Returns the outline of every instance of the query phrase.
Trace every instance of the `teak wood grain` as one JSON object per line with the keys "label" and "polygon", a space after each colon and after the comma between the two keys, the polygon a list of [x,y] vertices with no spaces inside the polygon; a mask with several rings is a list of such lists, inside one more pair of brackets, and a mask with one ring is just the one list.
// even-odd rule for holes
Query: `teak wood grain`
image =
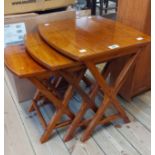
{"label": "teak wood grain", "polygon": [[[127,48],[135,46],[139,47],[144,45],[146,43],[150,42],[150,37],[134,29],[117,22],[112,21],[101,17],[96,17],[92,16],[90,17],[82,17],[78,19],[70,19],[42,24],[38,27],[39,31],[41,35],[47,43],[65,55],[77,60],[83,60],[96,57],[103,56],[104,56],[108,54],[114,55],[119,53],[117,52],[121,49]],[[112,50],[107,46],[115,45],[115,44],[119,46],[119,47]],[[142,37],[145,38],[141,40],[137,40],[138,37]]]}
{"label": "teak wood grain", "polygon": [[45,73],[47,72],[47,70],[41,66],[36,62],[27,54],[24,46],[22,45],[13,45],[5,48],[4,57],[5,64],[9,69],[10,70],[19,77],[28,77]]}
{"label": "teak wood grain", "polygon": [[37,32],[35,33],[28,33],[25,37],[25,45],[27,49],[27,51],[36,61],[53,71],[61,69],[73,67],[74,66],[79,65],[79,63],[72,60],[64,56],[58,52],[57,51],[46,44],[47,43],[43,41]]}

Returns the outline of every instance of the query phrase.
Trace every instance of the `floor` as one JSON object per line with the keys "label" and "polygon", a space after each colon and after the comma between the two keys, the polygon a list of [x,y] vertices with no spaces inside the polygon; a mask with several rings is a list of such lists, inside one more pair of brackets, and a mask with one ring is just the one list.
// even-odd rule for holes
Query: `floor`
{"label": "floor", "polygon": [[[28,113],[27,111],[31,101],[27,101],[22,103],[18,103],[14,96],[14,92],[11,87],[9,80],[5,76],[5,155],[150,155],[151,153],[151,99],[151,92],[149,91],[140,95],[136,97],[129,103],[125,102],[123,99],[119,98],[129,117],[132,123],[127,124],[123,124],[121,120],[113,123],[122,124],[121,127],[116,128],[113,124],[107,127],[102,126],[96,129],[92,137],[85,143],[80,142],[81,131],[80,129],[76,137],[72,140],[66,143],[63,142],[63,136],[65,132],[65,128],[63,129],[55,130],[52,137],[49,141],[44,144],[40,144],[39,139],[43,131],[43,130],[37,118],[35,113]],[[49,120],[52,114],[52,107],[48,105],[41,109],[43,113],[47,120]],[[72,101],[74,102],[73,107],[74,110],[79,108],[79,101],[80,99],[76,94]],[[87,113],[90,115],[90,112]]]}

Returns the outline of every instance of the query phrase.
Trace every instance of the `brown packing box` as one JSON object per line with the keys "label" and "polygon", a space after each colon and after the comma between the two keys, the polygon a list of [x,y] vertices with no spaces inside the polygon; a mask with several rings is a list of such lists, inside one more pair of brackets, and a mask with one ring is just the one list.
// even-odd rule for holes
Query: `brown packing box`
{"label": "brown packing box", "polygon": [[10,14],[23,13],[28,12],[35,11],[39,10],[41,5],[40,6],[41,0],[5,0],[4,3],[4,12],[5,16],[6,14]]}
{"label": "brown packing box", "polygon": [[42,3],[44,10],[54,8],[58,8],[68,6],[75,3],[75,0],[43,0],[43,5]]}
{"label": "brown packing box", "polygon": [[75,0],[5,0],[4,7],[4,11],[5,15],[10,14],[25,13],[27,12],[38,11],[50,9],[58,8],[70,5],[75,3]]}

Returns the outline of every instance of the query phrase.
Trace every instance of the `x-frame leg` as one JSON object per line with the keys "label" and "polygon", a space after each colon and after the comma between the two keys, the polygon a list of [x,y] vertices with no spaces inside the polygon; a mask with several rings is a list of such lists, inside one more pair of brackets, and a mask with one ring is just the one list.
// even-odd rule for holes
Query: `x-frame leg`
{"label": "x-frame leg", "polygon": [[95,113],[97,110],[97,108],[95,104],[95,98],[97,91],[98,90],[96,86],[95,87],[93,91],[92,92],[91,91],[89,95],[85,93],[85,92],[79,85],[79,84],[72,80],[74,76],[70,73],[68,73],[64,71],[62,71],[61,74],[67,81],[71,83],[76,90],[81,96],[83,100],[83,102],[78,113],[77,113],[75,118],[69,127],[69,130],[68,128],[67,133],[64,138],[64,141],[67,141],[74,137],[73,136],[77,128],[79,127],[87,124],[87,121],[82,121],[82,119],[85,113],[89,108],[93,110]]}
{"label": "x-frame leg", "polygon": [[[97,125],[102,123],[103,125],[104,119],[102,122],[101,120],[105,112],[105,111],[110,104],[113,104],[115,108],[116,108],[118,112],[118,116],[122,118],[126,123],[130,121],[129,120],[125,112],[121,106],[119,102],[116,98],[116,96],[118,92],[125,80],[127,74],[129,70],[134,63],[136,58],[139,53],[138,51],[136,54],[131,56],[128,61],[125,65],[120,73],[117,78],[114,86],[112,87],[108,86],[106,83],[106,82],[103,77],[99,72],[95,65],[91,62],[86,62],[86,64],[88,68],[92,74],[95,78],[102,91],[104,94],[104,98],[100,107],[97,112],[94,116],[91,122],[86,129],[83,134],[81,140],[82,141],[84,142],[85,141],[89,138],[91,134]],[[113,119],[116,119],[118,117],[113,117]],[[112,121],[112,118],[111,120],[108,121]]]}
{"label": "x-frame leg", "polygon": [[34,107],[34,102],[38,102],[36,101],[40,100],[41,96],[41,92],[37,89],[33,98],[32,103],[28,111],[31,112],[35,110]]}
{"label": "x-frame leg", "polygon": [[[65,110],[68,106],[69,100],[70,100],[72,96],[74,91],[74,88],[71,84],[65,94],[65,96],[62,102],[61,107],[62,108],[59,108],[52,118],[47,127],[47,128],[41,138],[41,142],[44,142],[48,140],[50,134],[55,127],[57,122],[59,121],[62,116],[63,115],[64,115]],[[84,70],[78,77],[74,77],[72,80],[77,83],[79,83],[79,82],[82,78],[85,72]]]}
{"label": "x-frame leg", "polygon": [[[90,100],[86,101],[85,99],[84,101],[81,105],[80,109],[76,115],[76,116],[71,124],[68,129],[67,132],[64,137],[64,141],[68,141],[73,138],[74,135],[76,131],[77,127],[83,126],[83,125],[87,126],[88,124],[92,119],[93,118],[86,120],[82,120],[84,115],[89,108],[91,108],[95,113],[97,109],[97,107],[95,105],[95,98],[97,93],[99,89],[99,86],[97,84],[93,84],[92,82],[88,82],[90,83],[93,85],[94,85],[91,89],[89,95]],[[108,73],[108,68],[105,68],[104,77],[107,77]],[[66,77],[66,79],[68,78],[70,77]],[[79,93],[82,91],[78,91]],[[70,80],[69,78],[68,80]],[[106,125],[106,122],[105,123]]]}
{"label": "x-frame leg", "polygon": [[[37,88],[37,89],[32,105],[29,110],[30,111],[36,110],[34,111],[36,111],[40,121],[42,125],[45,130],[40,140],[42,144],[43,143],[46,142],[49,138],[50,134],[51,134],[53,129],[67,125],[71,123],[74,117],[74,114],[69,110],[68,105],[69,101],[71,98],[73,94],[75,88],[70,83],[70,81],[67,82],[69,82],[69,86],[66,92],[65,93],[63,100],[61,100],[55,96],[55,95],[50,88],[50,90],[41,82],[42,81],[36,78],[38,77],[29,78],[29,79]],[[51,102],[52,102],[55,107],[56,107],[56,111],[54,115],[51,119],[49,123],[47,124],[37,106],[37,101],[40,97],[41,95],[45,97]],[[79,71],[78,72],[78,76],[74,76],[72,80],[73,81],[76,83],[80,83],[78,82],[84,77],[85,69],[83,69]],[[65,113],[70,119],[71,120],[60,123],[59,122],[61,118]],[[57,87],[57,83],[61,82],[58,80],[55,81],[57,82],[55,86]],[[76,72],[72,71],[72,74],[75,74],[77,71],[78,70],[74,71]],[[62,76],[60,75],[59,75],[60,77]],[[80,75],[79,73],[80,71]],[[93,106],[92,108],[94,108]]]}
{"label": "x-frame leg", "polygon": [[[73,92],[73,87],[71,86],[69,86],[64,96],[64,97],[63,101],[62,101],[52,94],[51,89],[50,91],[43,85],[41,81],[34,77],[33,78],[29,78],[29,79],[37,88],[38,89],[36,93],[34,99],[36,100],[33,100],[32,105],[29,110],[30,111],[32,111],[34,109],[37,113],[39,119],[42,125],[45,130],[43,135],[42,136],[40,140],[41,142],[42,143],[48,140],[50,135],[51,134],[53,129],[59,127],[70,124],[72,122],[70,121],[74,118],[74,114],[69,110],[68,105],[69,101],[72,96]],[[53,103],[56,108],[56,111],[54,115],[48,124],[47,124],[42,115],[37,105],[37,99],[39,99],[40,95],[41,94],[42,94],[52,103]],[[65,113],[71,120],[66,122],[62,123],[64,125],[61,125],[59,122],[60,119]],[[76,81],[78,80],[76,79],[75,79]]]}

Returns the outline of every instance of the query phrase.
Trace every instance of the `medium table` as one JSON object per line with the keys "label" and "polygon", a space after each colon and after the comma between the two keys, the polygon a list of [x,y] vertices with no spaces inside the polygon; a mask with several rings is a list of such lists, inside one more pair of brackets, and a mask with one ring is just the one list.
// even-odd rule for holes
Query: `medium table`
{"label": "medium table", "polygon": [[[25,37],[25,44],[27,51],[31,57],[41,65],[42,65],[53,72],[52,73],[57,75],[58,77],[63,78],[67,80],[69,85],[66,90],[63,97],[61,98],[54,93],[58,91],[56,87],[54,92],[52,91],[47,88],[45,88],[41,81],[39,81],[31,77],[31,81],[36,85],[38,89],[42,91],[47,98],[53,103],[56,108],[56,111],[54,115],[49,122],[45,129],[46,129],[43,134],[40,140],[41,140],[42,143],[47,141],[49,138],[54,128],[61,127],[65,126],[70,124],[74,118],[75,114],[73,114],[69,111],[69,107],[68,105],[73,95],[74,90],[77,90],[81,96],[83,100],[83,102],[87,102],[90,105],[86,107],[89,108],[96,112],[97,108],[95,104],[81,88],[78,83],[82,80],[85,81],[84,75],[86,70],[86,68],[84,65],[77,61],[75,61],[64,56],[49,46],[43,41],[38,33],[28,33]],[[70,120],[60,123],[61,119],[61,118],[64,114],[68,114],[67,115],[70,119]],[[84,124],[79,124],[77,125],[81,126]]]}
{"label": "medium table", "polygon": [[[96,88],[101,89],[104,95],[104,98],[98,110],[94,116],[88,121],[92,121],[85,130],[81,140],[84,141],[88,139],[96,126],[100,124],[104,124],[108,122],[112,121],[120,117],[126,122],[130,122],[124,110],[117,99],[117,94],[119,90],[124,82],[131,67],[134,63],[136,58],[141,51],[142,48],[147,45],[150,41],[150,37],[142,33],[120,23],[105,19],[101,17],[90,16],[88,17],[84,17],[77,19],[70,19],[52,22],[47,23],[39,25],[38,29],[40,34],[45,41],[54,48],[61,53],[66,56],[85,65],[87,69],[91,72],[94,77],[96,81]],[[97,69],[96,64],[104,62],[109,62],[108,64],[114,59],[126,56],[130,56],[128,60],[117,77],[116,81],[109,85],[106,82],[107,74],[108,76],[110,70],[107,65],[102,75]],[[80,110],[69,129],[67,134],[65,138],[66,141],[72,138],[74,132],[86,111],[86,105],[83,105],[82,110]],[[103,115],[110,104],[113,104],[118,112],[117,114],[103,118]]]}

